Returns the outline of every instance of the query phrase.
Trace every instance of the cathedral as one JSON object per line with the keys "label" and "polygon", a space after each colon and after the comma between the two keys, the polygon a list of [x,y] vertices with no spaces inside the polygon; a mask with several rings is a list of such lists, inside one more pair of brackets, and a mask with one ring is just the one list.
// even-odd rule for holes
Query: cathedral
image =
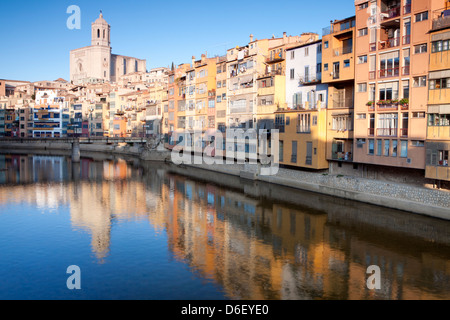
{"label": "cathedral", "polygon": [[110,37],[111,27],[105,20],[101,12],[99,17],[96,21],[92,23],[91,32],[91,45],[86,47],[81,48],[70,51],[70,79],[73,84],[96,83],[109,82],[114,83],[120,76],[137,72],[146,72],[146,60],[125,56],[112,54]]}

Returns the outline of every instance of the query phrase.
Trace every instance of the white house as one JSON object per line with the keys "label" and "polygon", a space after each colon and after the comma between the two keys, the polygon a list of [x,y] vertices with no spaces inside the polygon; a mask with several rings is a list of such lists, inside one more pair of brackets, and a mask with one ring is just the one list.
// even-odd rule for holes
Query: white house
{"label": "white house", "polygon": [[328,85],[321,83],[322,49],[322,43],[320,39],[316,41],[290,48],[286,50],[286,98],[288,109],[316,109],[319,101],[322,108],[327,106],[327,96]]}

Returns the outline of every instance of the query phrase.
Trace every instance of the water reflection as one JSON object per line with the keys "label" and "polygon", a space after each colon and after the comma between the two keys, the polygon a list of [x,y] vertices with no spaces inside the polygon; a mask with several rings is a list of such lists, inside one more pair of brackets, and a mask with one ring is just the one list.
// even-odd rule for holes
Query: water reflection
{"label": "water reflection", "polygon": [[[167,246],[174,258],[188,265],[191,271],[220,285],[226,297],[234,299],[450,299],[450,224],[447,222],[280,187],[263,184],[245,183],[237,178],[214,175],[225,185],[214,184],[180,175],[183,169],[166,165],[133,162],[117,159],[98,161],[83,158],[80,164],[74,164],[64,157],[25,155],[18,156],[0,155],[0,199],[0,203],[25,202],[41,208],[69,207],[72,227],[90,232],[92,239],[91,246],[99,263],[107,263],[110,254],[112,224],[122,221],[147,221],[167,236]],[[380,266],[382,274],[382,289],[375,291],[366,288],[366,267],[374,264]],[[190,174],[199,177],[208,175],[191,169]]]}

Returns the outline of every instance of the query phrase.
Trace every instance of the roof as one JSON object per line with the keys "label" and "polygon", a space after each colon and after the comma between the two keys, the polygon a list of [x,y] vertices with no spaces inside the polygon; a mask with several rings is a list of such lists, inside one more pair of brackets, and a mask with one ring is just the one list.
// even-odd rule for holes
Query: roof
{"label": "roof", "polygon": [[322,41],[322,39],[321,39],[311,42],[300,44],[286,49],[286,51],[288,51],[299,48],[304,47],[315,44],[323,42]]}

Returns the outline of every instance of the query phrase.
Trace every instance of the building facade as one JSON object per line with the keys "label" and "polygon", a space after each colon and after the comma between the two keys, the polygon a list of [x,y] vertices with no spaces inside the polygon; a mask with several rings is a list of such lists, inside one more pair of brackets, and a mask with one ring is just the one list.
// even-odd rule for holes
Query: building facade
{"label": "building facade", "polygon": [[73,84],[87,83],[116,82],[121,76],[137,72],[146,72],[146,61],[144,60],[132,57],[112,54],[111,43],[111,28],[104,18],[101,13],[99,17],[91,26],[91,45],[70,51],[70,79]]}

